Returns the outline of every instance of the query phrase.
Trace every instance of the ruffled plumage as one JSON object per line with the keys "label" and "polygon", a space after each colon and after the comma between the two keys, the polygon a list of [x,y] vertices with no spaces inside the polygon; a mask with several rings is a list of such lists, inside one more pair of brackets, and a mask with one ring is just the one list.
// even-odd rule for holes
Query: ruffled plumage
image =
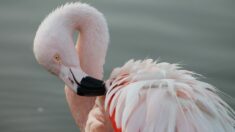
{"label": "ruffled plumage", "polygon": [[144,132],[156,132],[154,131],[163,132],[233,132],[235,123],[234,117],[235,113],[231,107],[218,96],[218,90],[210,84],[200,81],[196,79],[197,74],[187,70],[183,70],[177,64],[161,63],[160,64],[150,59],[142,61],[129,60],[123,67],[114,69],[109,79],[106,83],[108,90],[107,95],[106,93],[105,107],[113,121],[114,126],[125,132],[135,132],[139,131]]}

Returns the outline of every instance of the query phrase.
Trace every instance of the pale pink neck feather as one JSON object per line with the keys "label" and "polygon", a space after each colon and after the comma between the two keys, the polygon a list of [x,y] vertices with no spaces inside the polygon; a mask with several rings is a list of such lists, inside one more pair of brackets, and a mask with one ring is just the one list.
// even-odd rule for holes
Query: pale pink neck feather
{"label": "pale pink neck feather", "polygon": [[[57,14],[55,14],[54,21],[59,26],[55,26],[55,29],[59,27],[59,31],[64,33],[62,37],[68,37],[67,41],[68,40],[73,40],[72,35],[77,29],[79,32],[79,36],[78,41],[76,46],[76,50],[78,55],[81,68],[85,72],[89,75],[102,80],[103,74],[103,67],[105,60],[106,51],[108,46],[109,36],[107,24],[105,19],[101,13],[94,8],[86,4],[76,3],[74,4],[70,4],[63,7],[57,9]],[[83,97],[76,95],[70,88],[65,88],[66,96],[70,109],[75,120],[82,132],[86,124],[87,118],[88,115],[93,106],[95,101],[95,97]]]}
{"label": "pale pink neck feather", "polygon": [[108,29],[106,21],[104,17],[99,11],[92,7],[86,4],[76,4],[67,9],[65,6],[65,10],[66,9],[62,15],[64,16],[61,24],[65,26],[64,29],[69,33],[71,38],[76,30],[79,31],[79,35],[77,45],[77,51],[79,55],[80,65],[82,69],[83,70],[89,75],[90,75],[99,79],[101,79],[103,75],[103,66],[105,62],[105,57],[108,45],[109,40],[109,36]]}

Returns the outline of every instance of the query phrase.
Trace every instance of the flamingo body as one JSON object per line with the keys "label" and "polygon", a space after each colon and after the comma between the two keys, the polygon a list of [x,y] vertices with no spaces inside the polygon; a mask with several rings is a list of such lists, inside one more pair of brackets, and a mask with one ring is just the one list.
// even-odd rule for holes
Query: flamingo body
{"label": "flamingo body", "polygon": [[108,111],[113,123],[114,128],[118,131],[131,132],[157,132],[155,131],[164,132],[230,132],[234,131],[234,112],[231,107],[220,98],[217,94],[219,91],[209,84],[196,79],[197,74],[186,70],[182,70],[177,64],[161,63],[148,59],[149,60],[137,61],[130,60],[122,67],[114,69],[109,79],[106,83],[108,90],[106,95],[105,106],[106,110]]}

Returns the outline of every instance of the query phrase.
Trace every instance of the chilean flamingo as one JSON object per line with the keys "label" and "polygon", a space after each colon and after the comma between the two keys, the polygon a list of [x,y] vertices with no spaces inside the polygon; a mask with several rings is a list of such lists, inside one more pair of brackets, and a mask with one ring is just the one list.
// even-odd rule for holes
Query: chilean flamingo
{"label": "chilean flamingo", "polygon": [[[64,5],[54,11],[41,23],[36,34],[34,42],[34,53],[37,61],[50,72],[58,77],[66,83],[65,91],[68,103],[73,117],[82,131],[97,131],[103,132],[107,131],[126,132],[152,132],[156,131],[161,132],[233,132],[235,122],[233,109],[218,96],[219,91],[209,84],[195,79],[196,74],[190,71],[182,70],[177,64],[159,63],[150,59],[139,61],[130,60],[122,67],[114,69],[109,79],[105,82],[101,81],[103,74],[103,66],[109,41],[108,29],[105,18],[98,10],[88,5],[77,2]],[[79,38],[75,49],[74,47],[73,34],[75,30],[79,31]]]}

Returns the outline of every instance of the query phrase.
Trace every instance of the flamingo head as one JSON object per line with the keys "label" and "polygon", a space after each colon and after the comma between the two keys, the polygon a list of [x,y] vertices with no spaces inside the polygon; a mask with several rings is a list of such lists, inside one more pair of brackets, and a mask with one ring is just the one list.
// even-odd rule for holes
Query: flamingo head
{"label": "flamingo head", "polygon": [[100,96],[105,94],[106,90],[104,82],[100,80],[98,80],[89,76],[84,72],[82,70],[80,66],[80,63],[79,58],[74,46],[73,41],[72,39],[66,39],[70,37],[59,37],[55,38],[55,37],[44,33],[41,27],[39,27],[38,31],[36,34],[34,41],[34,46],[33,48],[35,57],[38,63],[41,65],[51,73],[55,75],[61,79],[66,85],[79,95],[86,96]]}
{"label": "flamingo head", "polygon": [[46,69],[50,72],[58,77],[62,80],[63,80],[66,85],[79,95],[84,96],[100,96],[105,94],[106,90],[104,82],[102,81],[89,76],[84,72],[81,69],[78,55],[76,52],[72,39],[65,39],[69,37],[57,37],[55,40],[55,37],[51,36],[44,37],[46,36],[40,31],[43,30],[39,27],[38,31],[36,34],[34,41],[34,46],[33,48],[35,57],[39,64],[40,64]]}
{"label": "flamingo head", "polygon": [[[89,76],[82,70],[81,66],[90,74],[96,72],[88,72],[89,70],[96,71],[94,66],[90,69],[91,65],[97,64],[98,69],[104,69],[101,66],[104,60],[102,56],[105,56],[107,45],[102,46],[105,48],[100,48],[105,41],[98,42],[99,38],[93,38],[98,35],[91,31],[87,29],[87,24],[83,24],[83,20],[85,21],[87,17],[83,16],[85,9],[82,8],[87,8],[93,12],[93,16],[96,18],[97,13],[94,13],[93,9],[88,8],[87,6],[83,7],[76,5],[69,4],[57,9],[48,15],[43,21],[39,27],[37,31],[35,36],[33,49],[35,57],[39,64],[41,64],[44,68],[64,81],[65,84],[79,95],[90,96],[104,95],[106,90],[103,81],[93,78]],[[79,54],[75,48],[73,38],[73,34],[75,30],[79,30]],[[96,55],[95,53],[97,48],[101,50],[100,54]],[[101,23],[104,22],[103,18],[100,25],[104,25],[105,30],[106,25]],[[99,31],[96,24],[94,27],[100,32],[104,30]],[[93,63],[87,63],[90,61],[96,61]],[[106,39],[108,35],[104,34]],[[91,46],[96,47],[92,49]],[[81,32],[86,30],[86,32]],[[93,27],[91,23],[91,27]],[[101,55],[101,57],[97,55]],[[86,64],[84,67],[84,63]],[[80,13],[73,13],[78,12]]]}
{"label": "flamingo head", "polygon": [[77,55],[74,47],[73,44],[68,44],[64,43],[64,41],[59,38],[55,39],[54,40],[52,36],[42,37],[43,36],[42,34],[41,36],[40,27],[35,37],[33,51],[34,49],[34,54],[37,61],[42,66],[51,73],[56,76],[63,80],[66,85],[76,91],[77,88],[79,83],[82,79],[83,77],[88,76],[81,69],[79,63],[78,55]]}

